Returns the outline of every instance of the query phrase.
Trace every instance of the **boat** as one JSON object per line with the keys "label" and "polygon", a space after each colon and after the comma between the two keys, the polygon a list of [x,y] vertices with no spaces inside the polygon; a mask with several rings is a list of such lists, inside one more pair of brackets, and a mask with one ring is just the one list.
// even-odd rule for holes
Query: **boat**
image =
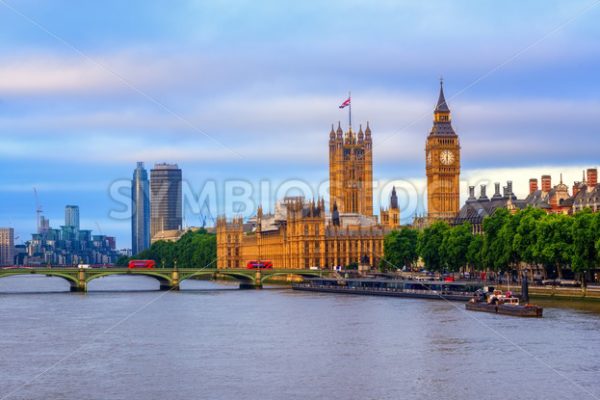
{"label": "boat", "polygon": [[483,287],[476,283],[464,282],[420,281],[393,279],[358,278],[354,279],[316,278],[307,278],[302,282],[292,283],[293,290],[362,295],[368,295],[442,300],[457,301],[467,301],[472,298],[475,292]]}
{"label": "boat", "polygon": [[478,293],[466,303],[465,308],[470,311],[475,311],[493,313],[497,314],[521,317],[541,318],[543,315],[543,308],[539,306],[528,303],[524,305],[520,304],[519,298],[515,296],[510,292],[503,293],[501,290],[497,290],[484,288],[484,290]]}

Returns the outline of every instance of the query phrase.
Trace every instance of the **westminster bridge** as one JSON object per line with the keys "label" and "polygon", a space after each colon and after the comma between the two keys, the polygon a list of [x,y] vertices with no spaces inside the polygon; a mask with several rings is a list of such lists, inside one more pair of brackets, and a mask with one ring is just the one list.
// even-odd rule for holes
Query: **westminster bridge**
{"label": "westminster bridge", "polygon": [[144,276],[155,278],[160,284],[160,290],[179,290],[181,281],[198,277],[210,277],[214,279],[225,277],[236,280],[240,282],[240,289],[257,289],[262,288],[264,282],[276,276],[299,277],[316,277],[331,274],[332,270],[279,269],[228,269],[206,268],[155,268],[151,269],[135,268],[136,269],[107,267],[97,268],[81,268],[53,267],[33,268],[24,267],[20,268],[8,268],[0,269],[0,278],[11,276],[35,274],[62,278],[68,281],[72,292],[86,292],[88,283],[95,279],[113,275]]}

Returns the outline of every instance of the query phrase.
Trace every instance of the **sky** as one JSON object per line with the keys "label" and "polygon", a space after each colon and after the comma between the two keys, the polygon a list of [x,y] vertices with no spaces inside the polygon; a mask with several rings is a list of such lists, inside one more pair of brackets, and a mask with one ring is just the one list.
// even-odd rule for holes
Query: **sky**
{"label": "sky", "polygon": [[18,243],[28,240],[36,225],[36,187],[39,203],[54,228],[64,224],[64,205],[79,204],[82,228],[117,237],[118,248],[131,247],[128,193],[135,162],[143,160],[148,168],[158,162],[176,163],[184,170],[185,225],[211,224],[216,215],[239,213],[249,217],[258,203],[271,210],[276,199],[303,188],[318,197],[328,177],[328,140],[331,123],[347,125],[347,111],[337,108],[351,90],[353,126],[369,123],[372,130],[376,207],[387,204],[392,185],[399,186],[403,223],[425,210],[423,187],[425,179],[425,140],[430,129],[441,76],[462,148],[461,194],[465,200],[468,186],[512,180],[518,198],[527,195],[528,179],[550,173],[557,184],[561,173],[566,184],[581,179],[581,170],[598,166],[600,103],[600,0],[498,2],[491,0],[427,1],[226,1],[82,1],[0,0],[0,226],[15,227]]}

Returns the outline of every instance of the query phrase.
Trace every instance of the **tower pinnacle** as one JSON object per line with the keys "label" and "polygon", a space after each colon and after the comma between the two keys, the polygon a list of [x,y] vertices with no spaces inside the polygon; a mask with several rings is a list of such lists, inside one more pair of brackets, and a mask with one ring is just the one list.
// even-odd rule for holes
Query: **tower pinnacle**
{"label": "tower pinnacle", "polygon": [[449,107],[447,105],[444,94],[443,87],[443,78],[440,78],[440,89],[438,101],[435,110],[435,112],[449,113],[450,111]]}

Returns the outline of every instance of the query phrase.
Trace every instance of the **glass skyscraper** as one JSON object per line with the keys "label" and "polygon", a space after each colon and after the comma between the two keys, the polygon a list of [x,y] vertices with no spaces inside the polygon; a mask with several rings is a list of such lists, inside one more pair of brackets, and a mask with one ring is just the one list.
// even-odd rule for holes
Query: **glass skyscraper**
{"label": "glass skyscraper", "polygon": [[178,230],[182,228],[182,172],[176,164],[170,164],[162,163],[155,165],[151,172],[151,236],[154,237],[158,232],[170,230]]}
{"label": "glass skyscraper", "polygon": [[150,207],[149,186],[148,175],[143,162],[138,162],[133,174],[132,187],[132,254],[135,255],[146,249],[150,246]]}
{"label": "glass skyscraper", "polygon": [[65,205],[65,226],[72,227],[74,231],[79,231],[80,227],[79,208],[77,205]]}

